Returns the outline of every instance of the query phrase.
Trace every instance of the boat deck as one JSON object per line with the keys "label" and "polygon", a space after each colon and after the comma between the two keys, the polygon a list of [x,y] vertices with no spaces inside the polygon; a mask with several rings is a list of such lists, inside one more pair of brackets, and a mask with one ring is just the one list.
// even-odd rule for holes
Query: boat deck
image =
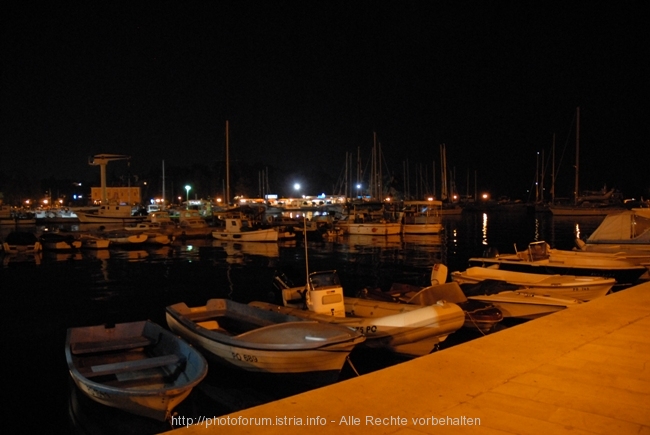
{"label": "boat deck", "polygon": [[458,433],[477,434],[650,434],[650,282],[649,282],[512,328],[350,380],[221,417],[206,416],[205,420],[195,425],[171,431],[174,435],[204,435],[222,433],[311,434],[369,433],[378,434]]}

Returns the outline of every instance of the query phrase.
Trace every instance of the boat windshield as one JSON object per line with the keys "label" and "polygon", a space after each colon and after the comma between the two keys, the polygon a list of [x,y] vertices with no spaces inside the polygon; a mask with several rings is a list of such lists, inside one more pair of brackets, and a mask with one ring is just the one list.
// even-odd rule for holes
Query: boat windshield
{"label": "boat windshield", "polygon": [[549,258],[548,245],[545,241],[539,241],[537,242],[533,242],[529,244],[529,254],[532,261],[542,260]]}
{"label": "boat windshield", "polygon": [[310,284],[313,289],[319,288],[340,286],[340,281],[338,275],[335,271],[326,271],[322,272],[315,272],[310,275]]}

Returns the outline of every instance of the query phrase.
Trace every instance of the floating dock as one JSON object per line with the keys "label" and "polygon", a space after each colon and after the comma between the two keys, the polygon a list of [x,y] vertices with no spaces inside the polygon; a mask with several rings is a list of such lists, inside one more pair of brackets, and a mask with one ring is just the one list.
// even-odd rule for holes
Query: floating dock
{"label": "floating dock", "polygon": [[166,433],[172,435],[249,434],[409,434],[572,434],[650,434],[650,281],[563,311],[400,364],[336,384],[224,416],[207,416],[201,421],[186,421],[187,426]]}

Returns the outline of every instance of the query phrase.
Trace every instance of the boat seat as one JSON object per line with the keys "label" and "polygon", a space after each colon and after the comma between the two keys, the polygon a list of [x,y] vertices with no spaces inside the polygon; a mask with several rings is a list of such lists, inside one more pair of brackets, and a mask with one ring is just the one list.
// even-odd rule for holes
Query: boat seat
{"label": "boat seat", "polygon": [[186,313],[180,313],[185,317],[190,320],[194,322],[199,322],[204,321],[211,320],[216,317],[219,317],[222,313],[213,310],[209,311],[205,310],[207,311],[202,311]]}
{"label": "boat seat", "polygon": [[153,344],[153,341],[149,338],[142,336],[132,337],[114,340],[91,342],[79,342],[71,344],[71,350],[72,354],[79,355],[93,353],[107,352],[112,351],[133,349],[141,347],[145,347]]}
{"label": "boat seat", "polygon": [[195,323],[199,326],[209,330],[218,330],[220,327],[217,321],[215,320],[209,320],[207,321],[199,322]]}
{"label": "boat seat", "polygon": [[88,378],[92,377],[117,374],[127,372],[149,369],[178,363],[182,359],[177,355],[166,355],[156,357],[113,363],[91,366],[90,371],[83,375]]}

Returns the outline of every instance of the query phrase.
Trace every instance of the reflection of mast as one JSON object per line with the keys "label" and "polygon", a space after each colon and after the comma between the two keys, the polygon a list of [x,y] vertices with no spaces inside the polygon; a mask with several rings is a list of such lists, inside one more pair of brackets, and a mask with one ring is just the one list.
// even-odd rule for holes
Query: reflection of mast
{"label": "reflection of mast", "polygon": [[122,160],[128,160],[132,157],[126,155],[106,154],[98,154],[89,159],[89,165],[100,166],[100,180],[102,192],[102,204],[107,204],[106,181],[106,167],[109,161]]}

